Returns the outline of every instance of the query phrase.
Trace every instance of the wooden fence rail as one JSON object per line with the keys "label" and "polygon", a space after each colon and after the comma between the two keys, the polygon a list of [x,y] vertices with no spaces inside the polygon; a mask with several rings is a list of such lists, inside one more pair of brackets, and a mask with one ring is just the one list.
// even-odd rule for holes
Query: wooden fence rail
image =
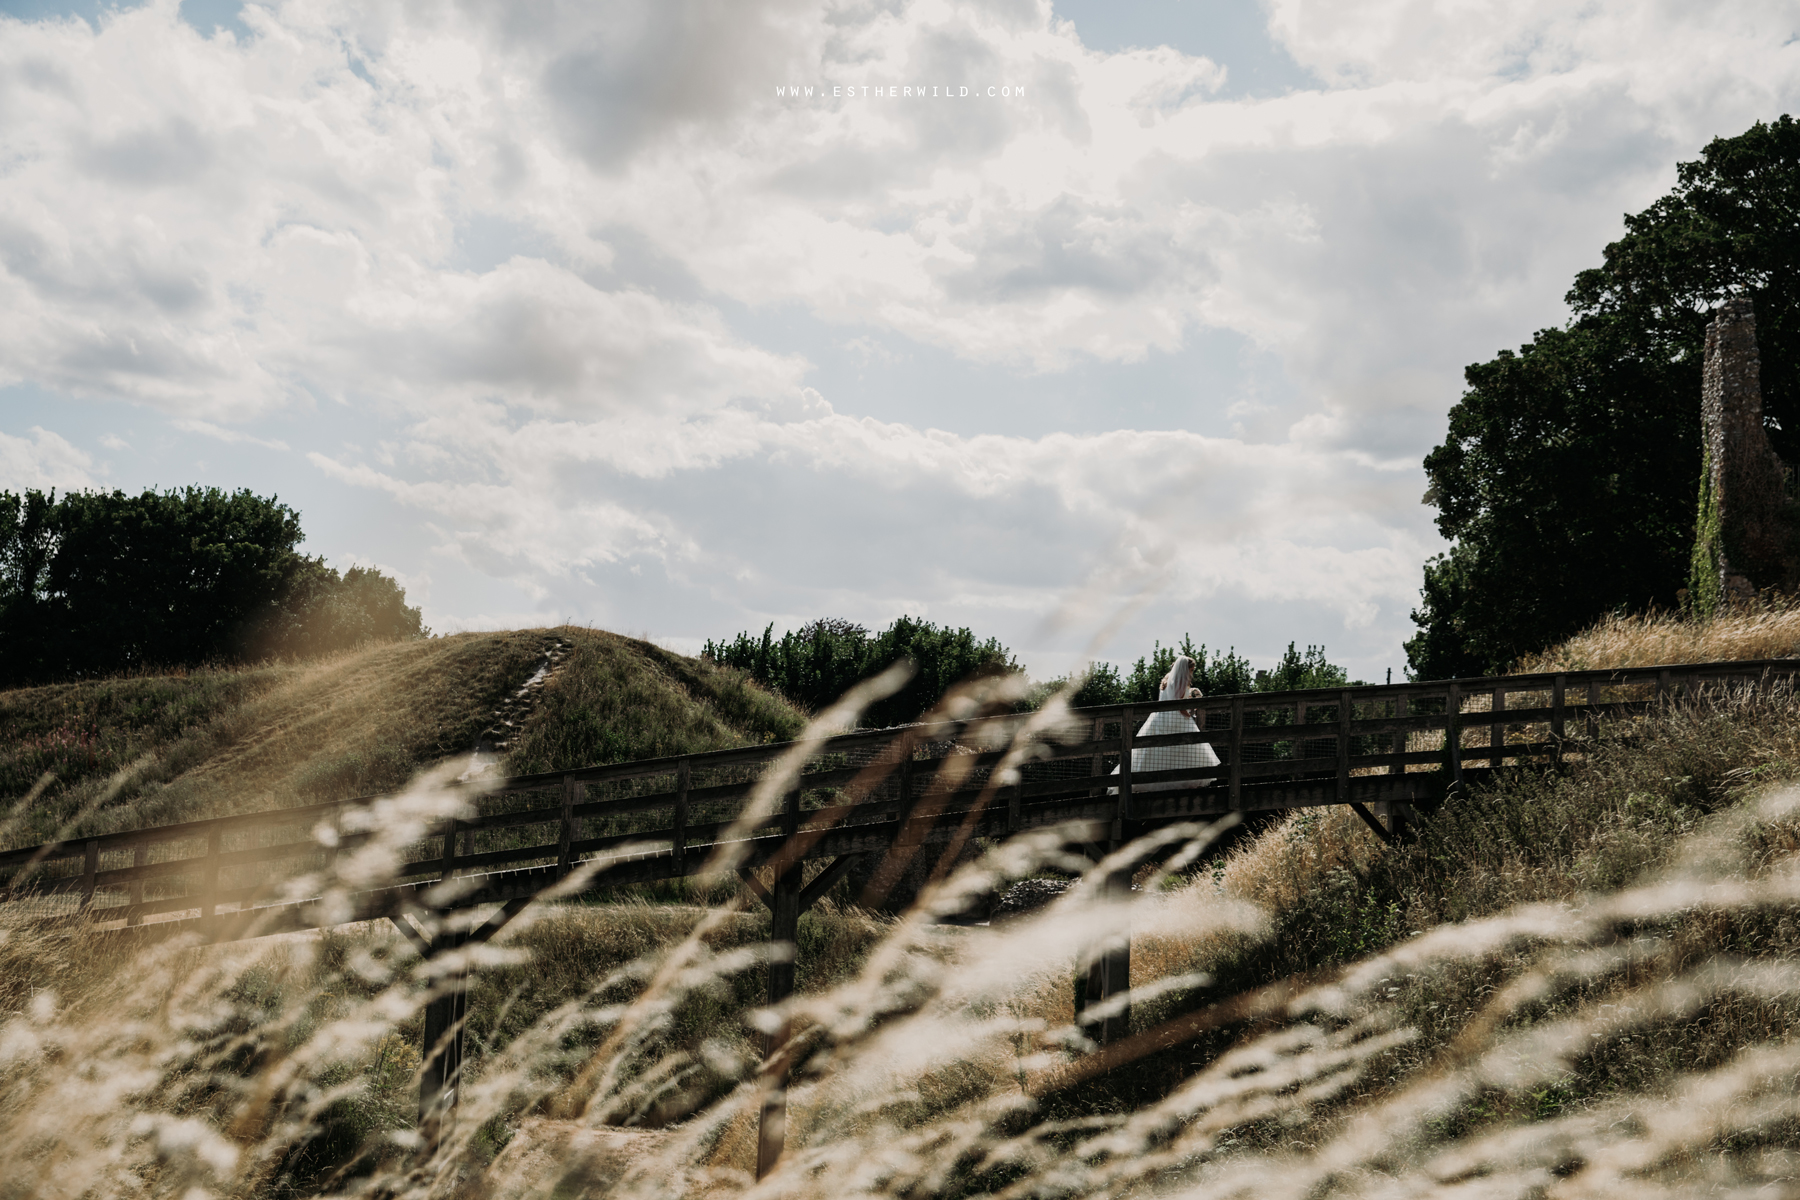
{"label": "wooden fence rail", "polygon": [[[841,735],[818,743],[799,775],[799,830],[818,836],[803,853],[811,859],[886,848],[909,820],[930,819],[910,840],[929,842],[967,824],[981,838],[1074,821],[1147,823],[1326,804],[1402,804],[1428,799],[1471,769],[1554,761],[1569,750],[1571,727],[1591,737],[1599,721],[1718,686],[1792,679],[1800,661],[1767,660],[1246,695],[1078,710],[1032,734],[1027,759],[1004,781],[993,774],[1032,718],[1022,715]],[[700,871],[736,823],[762,774],[790,749],[780,744],[451,786],[470,800],[465,814],[426,830],[394,875],[409,891],[456,876],[494,876],[481,891],[510,890],[499,876],[522,872],[520,881],[539,885],[546,867],[559,877],[596,858],[619,859],[603,883],[638,883]],[[209,916],[280,898],[284,883],[368,842],[393,796],[376,796],[106,833],[0,851],[0,902],[30,897],[53,912],[78,904],[96,918],[134,922],[178,912]],[[1169,771],[1131,771],[1129,751],[1210,742],[1222,765]],[[786,837],[779,812],[740,834],[752,865],[772,857]],[[1190,710],[1203,732],[1138,738],[1135,727],[1152,712]],[[884,760],[895,768],[856,788]],[[905,742],[916,745],[906,764],[895,759]]]}

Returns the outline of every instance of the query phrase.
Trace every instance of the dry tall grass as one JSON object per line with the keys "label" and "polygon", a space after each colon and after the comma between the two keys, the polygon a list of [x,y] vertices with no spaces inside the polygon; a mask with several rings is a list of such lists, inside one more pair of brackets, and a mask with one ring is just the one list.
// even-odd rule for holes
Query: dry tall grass
{"label": "dry tall grass", "polygon": [[1724,610],[1709,618],[1697,619],[1666,612],[1629,616],[1608,616],[1586,631],[1561,644],[1521,660],[1514,673],[1542,673],[1567,670],[1640,667],[1667,664],[1794,657],[1800,650],[1800,601],[1773,603],[1752,609]]}
{"label": "dry tall grass", "polygon": [[[1153,879],[1128,903],[1083,885],[1037,918],[993,929],[945,929],[928,919],[967,890],[1073,862],[1043,833],[1017,839],[957,874],[897,923],[827,908],[802,924],[788,1154],[760,1185],[750,1178],[759,1092],[755,1046],[766,920],[751,913],[642,906],[530,910],[496,943],[427,961],[377,929],[218,948],[129,942],[68,926],[10,926],[0,941],[0,1196],[1138,1196],[1797,1194],[1800,1134],[1800,967],[1800,792],[1777,786],[1800,768],[1800,701],[1745,693],[1649,718],[1563,775],[1522,775],[1434,814],[1419,845],[1389,849],[1337,814],[1294,816],[1224,861]],[[475,966],[470,1069],[454,1130],[431,1151],[410,1128],[420,1006],[463,963]],[[1071,1019],[1070,975],[1085,947],[1126,928],[1137,946],[1133,1036],[1098,1050]],[[330,892],[367,880],[448,803],[425,782],[371,845],[313,884]]]}

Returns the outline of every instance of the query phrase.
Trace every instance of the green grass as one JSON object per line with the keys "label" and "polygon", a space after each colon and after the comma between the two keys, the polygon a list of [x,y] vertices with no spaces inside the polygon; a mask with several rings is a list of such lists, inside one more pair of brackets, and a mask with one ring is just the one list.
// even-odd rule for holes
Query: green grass
{"label": "green grass", "polygon": [[512,774],[530,774],[585,766],[665,757],[788,740],[797,736],[806,719],[795,707],[757,685],[744,672],[672,653],[651,644],[595,630],[564,631],[575,644],[567,663],[550,685],[506,761]]}

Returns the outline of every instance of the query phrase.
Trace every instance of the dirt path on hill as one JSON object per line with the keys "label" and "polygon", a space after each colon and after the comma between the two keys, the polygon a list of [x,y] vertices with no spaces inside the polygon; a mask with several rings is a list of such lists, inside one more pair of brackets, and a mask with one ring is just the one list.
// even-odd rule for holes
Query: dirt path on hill
{"label": "dirt path on hill", "polygon": [[498,772],[503,757],[523,731],[524,725],[538,704],[544,689],[566,665],[574,649],[573,642],[557,635],[548,642],[537,670],[526,682],[496,708],[489,723],[478,736],[472,749],[470,766],[457,778],[467,780]]}

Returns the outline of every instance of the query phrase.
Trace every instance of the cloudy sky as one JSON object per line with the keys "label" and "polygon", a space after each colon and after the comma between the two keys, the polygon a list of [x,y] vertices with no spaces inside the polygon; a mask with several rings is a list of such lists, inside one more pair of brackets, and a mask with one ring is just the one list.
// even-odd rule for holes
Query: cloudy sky
{"label": "cloudy sky", "polygon": [[394,573],[439,631],[577,620],[695,650],[703,638],[833,614],[876,626],[906,612],[1000,636],[1042,677],[1060,672],[1088,646],[1123,661],[1184,632],[1266,663],[1290,640],[1320,643],[1362,678],[1399,674],[1424,558],[1438,550],[1419,464],[1460,392],[1460,369],[1565,318],[1563,291],[1704,143],[1797,107],[1800,2],[1621,0],[846,0],[543,0],[70,3],[0,1],[0,488],[247,486],[300,509],[313,553]]}

